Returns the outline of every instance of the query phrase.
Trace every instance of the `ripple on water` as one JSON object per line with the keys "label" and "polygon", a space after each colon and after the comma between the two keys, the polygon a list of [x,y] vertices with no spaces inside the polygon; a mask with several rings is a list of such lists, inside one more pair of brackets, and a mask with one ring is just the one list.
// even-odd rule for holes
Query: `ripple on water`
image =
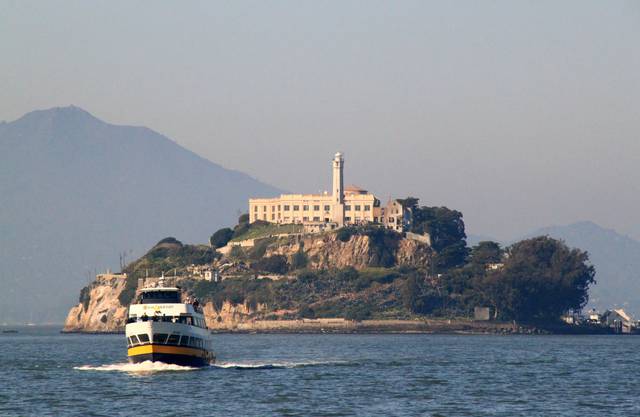
{"label": "ripple on water", "polygon": [[86,365],[74,367],[73,369],[83,371],[98,371],[115,372],[138,373],[168,372],[171,371],[189,371],[198,370],[199,368],[169,364],[159,362],[146,361],[139,363],[119,363],[99,365],[99,366]]}

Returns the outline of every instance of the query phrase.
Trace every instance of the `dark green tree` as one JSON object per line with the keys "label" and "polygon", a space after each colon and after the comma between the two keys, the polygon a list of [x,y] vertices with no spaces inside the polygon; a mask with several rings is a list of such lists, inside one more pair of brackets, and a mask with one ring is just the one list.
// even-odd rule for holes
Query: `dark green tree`
{"label": "dark green tree", "polygon": [[231,239],[234,233],[232,229],[228,228],[222,228],[215,232],[210,238],[210,243],[212,247],[216,248],[220,248],[225,246]]}
{"label": "dark green tree", "polygon": [[491,263],[498,263],[502,261],[503,252],[499,244],[495,242],[491,241],[483,241],[474,246],[471,250],[471,257],[470,262],[474,264],[481,265],[485,265]]}
{"label": "dark green tree", "polygon": [[581,310],[588,301],[588,290],[590,285],[595,283],[595,268],[588,263],[588,254],[578,249],[571,249],[562,242],[546,236],[542,236],[518,242],[508,249],[508,256],[502,270],[487,274],[478,287],[488,301],[497,311],[498,316],[504,319],[512,319],[528,321],[543,320],[556,320],[564,313],[570,310]]}

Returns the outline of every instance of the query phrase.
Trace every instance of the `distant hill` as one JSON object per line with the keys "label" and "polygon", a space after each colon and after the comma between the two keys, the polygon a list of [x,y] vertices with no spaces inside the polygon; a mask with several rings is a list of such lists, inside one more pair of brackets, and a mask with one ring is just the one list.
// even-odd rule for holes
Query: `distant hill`
{"label": "distant hill", "polygon": [[62,322],[69,307],[77,302],[77,289],[85,285],[95,272],[110,267],[118,270],[120,252],[130,251],[130,261],[162,237],[171,236],[190,242],[206,242],[210,234],[221,226],[234,223],[240,211],[246,211],[248,197],[253,195],[270,196],[281,192],[242,173],[224,168],[181,147],[166,137],[144,127],[118,126],[101,121],[80,108],[72,106],[32,112],[13,122],[0,124],[0,322]]}
{"label": "distant hill", "polygon": [[580,222],[564,226],[556,226],[540,229],[525,236],[528,237],[544,235],[563,240],[570,246],[580,248],[589,252],[590,259],[596,269],[596,277],[597,283],[590,292],[590,305],[602,310],[606,308],[617,307],[622,307],[636,317],[640,317],[640,242],[620,234],[613,230],[603,228],[593,222]]}

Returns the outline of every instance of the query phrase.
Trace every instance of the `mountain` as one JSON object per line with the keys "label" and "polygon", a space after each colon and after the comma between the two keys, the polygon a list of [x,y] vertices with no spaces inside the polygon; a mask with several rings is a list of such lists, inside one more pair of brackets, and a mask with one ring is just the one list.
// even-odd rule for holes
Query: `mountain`
{"label": "mountain", "polygon": [[246,211],[248,196],[276,196],[280,191],[242,173],[224,168],[181,147],[166,137],[145,127],[120,126],[103,122],[77,106],[30,112],[14,122],[0,124],[0,313],[0,322],[62,322],[69,306],[77,303],[77,289],[93,279],[94,273],[108,268],[119,269],[119,254],[126,253],[130,261],[165,236],[174,236],[184,241],[205,243],[211,233],[221,226],[234,223],[239,213]]}
{"label": "mountain", "polygon": [[604,228],[592,222],[580,222],[568,225],[543,228],[529,234],[523,238],[544,235],[563,240],[570,246],[579,248],[588,252],[592,263],[596,269],[596,279],[597,283],[590,291],[590,301],[589,305],[602,311],[607,308],[620,307],[631,313],[636,317],[640,317],[640,242],[609,229]]}

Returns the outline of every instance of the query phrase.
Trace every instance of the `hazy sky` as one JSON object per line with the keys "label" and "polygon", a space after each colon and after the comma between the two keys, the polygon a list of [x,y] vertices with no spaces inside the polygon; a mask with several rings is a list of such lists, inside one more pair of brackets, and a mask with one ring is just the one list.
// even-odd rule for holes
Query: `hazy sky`
{"label": "hazy sky", "polygon": [[329,188],[331,158],[336,149],[346,153],[346,181],[370,189],[383,199],[413,195],[428,205],[445,205],[463,211],[469,232],[507,239],[541,226],[590,220],[640,239],[640,1],[559,1],[429,2],[425,1],[245,2],[118,2],[22,1],[0,1],[0,120],[12,120],[31,110],[74,104],[111,123],[148,126],[207,158],[288,190],[311,192]]}

